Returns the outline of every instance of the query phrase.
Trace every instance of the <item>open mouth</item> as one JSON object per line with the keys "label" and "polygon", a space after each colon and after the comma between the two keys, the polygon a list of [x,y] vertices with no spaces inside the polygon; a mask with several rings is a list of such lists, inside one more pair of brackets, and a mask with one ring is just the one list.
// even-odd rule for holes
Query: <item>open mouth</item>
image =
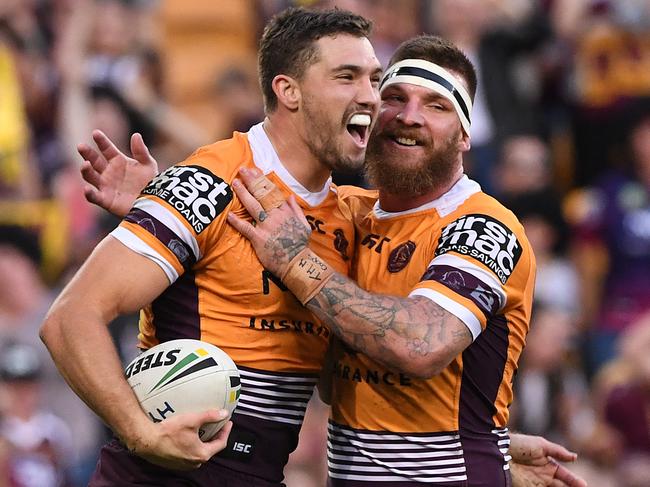
{"label": "open mouth", "polygon": [[350,118],[346,126],[347,130],[358,145],[363,146],[365,145],[368,137],[369,129],[371,123],[371,119],[370,115],[358,113],[353,115]]}

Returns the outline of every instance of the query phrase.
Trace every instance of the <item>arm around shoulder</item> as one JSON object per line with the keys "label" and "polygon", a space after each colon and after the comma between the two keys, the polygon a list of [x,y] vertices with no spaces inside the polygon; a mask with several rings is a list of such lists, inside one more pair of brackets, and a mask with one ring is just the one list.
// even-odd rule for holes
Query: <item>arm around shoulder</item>
{"label": "arm around shoulder", "polygon": [[307,307],[331,328],[344,342],[387,366],[419,378],[429,378],[438,374],[457,356],[472,343],[472,335],[468,327],[457,317],[427,298],[420,296],[400,297],[371,293],[362,289],[350,279],[336,273],[312,300],[307,303]]}

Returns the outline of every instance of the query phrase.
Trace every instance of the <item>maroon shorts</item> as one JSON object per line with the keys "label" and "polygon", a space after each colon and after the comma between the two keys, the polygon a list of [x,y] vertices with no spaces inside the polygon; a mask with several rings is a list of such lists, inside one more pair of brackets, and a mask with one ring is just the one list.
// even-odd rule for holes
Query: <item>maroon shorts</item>
{"label": "maroon shorts", "polygon": [[89,487],[220,487],[286,487],[281,483],[272,483],[258,477],[224,467],[213,460],[205,464],[196,470],[183,472],[171,470],[156,466],[135,455],[131,454],[123,445],[116,440],[112,440],[101,449],[100,456],[94,473],[89,483]]}

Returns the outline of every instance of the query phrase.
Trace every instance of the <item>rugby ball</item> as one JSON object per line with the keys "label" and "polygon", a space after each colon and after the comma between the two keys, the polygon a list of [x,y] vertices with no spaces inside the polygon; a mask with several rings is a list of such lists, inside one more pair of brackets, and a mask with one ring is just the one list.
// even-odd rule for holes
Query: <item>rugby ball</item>
{"label": "rugby ball", "polygon": [[199,429],[199,437],[204,441],[210,440],[228,420],[237,404],[240,392],[240,378],[238,370],[232,359],[218,347],[202,341],[190,339],[180,339],[165,342],[148,349],[135,358],[125,369],[125,374],[143,409],[154,422],[160,422],[176,413],[201,412],[211,409],[227,409],[230,414],[228,418],[216,423],[206,423]]}

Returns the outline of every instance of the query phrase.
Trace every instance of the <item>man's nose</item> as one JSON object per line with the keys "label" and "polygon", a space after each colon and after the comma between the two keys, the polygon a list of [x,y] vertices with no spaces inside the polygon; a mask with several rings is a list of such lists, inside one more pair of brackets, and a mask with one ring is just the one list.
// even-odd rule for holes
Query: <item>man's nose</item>
{"label": "man's nose", "polygon": [[372,108],[378,106],[380,99],[379,91],[377,84],[372,81],[369,77],[362,79],[358,92],[356,101],[360,104],[368,106]]}
{"label": "man's nose", "polygon": [[397,115],[396,118],[406,125],[411,126],[415,125],[419,126],[423,124],[424,120],[422,114],[420,105],[415,101],[409,101],[403,105],[400,111]]}

